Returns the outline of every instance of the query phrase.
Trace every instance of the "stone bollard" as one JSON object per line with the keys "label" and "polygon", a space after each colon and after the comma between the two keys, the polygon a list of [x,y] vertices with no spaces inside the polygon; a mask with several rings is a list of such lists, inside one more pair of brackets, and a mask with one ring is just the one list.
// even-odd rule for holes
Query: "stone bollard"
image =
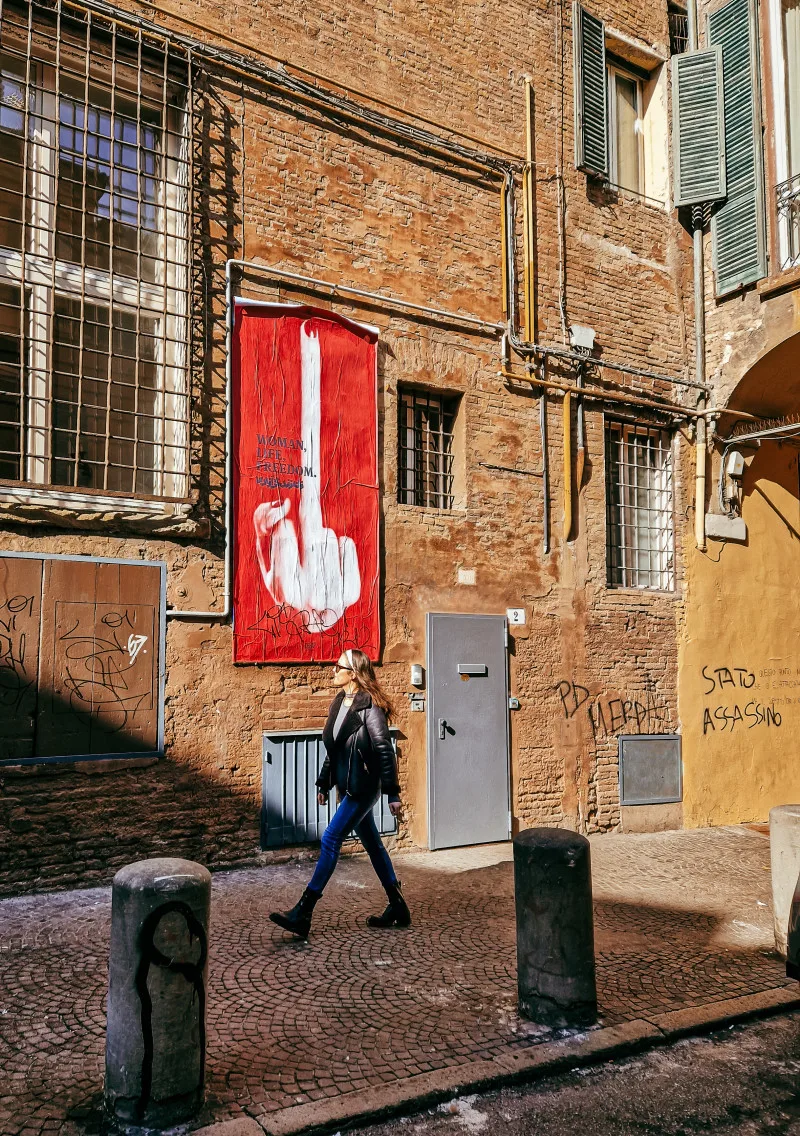
{"label": "stone bollard", "polygon": [[166,1128],[192,1118],[202,1103],[204,1090],[207,953],[211,876],[205,867],[191,861],[174,858],[158,858],[138,862],[122,868],[113,879],[105,1086],[106,1109],[117,1121],[139,1127]]}
{"label": "stone bollard", "polygon": [[787,955],[787,939],[791,905],[800,872],[800,805],[784,805],[773,808],[769,813],[772,888],[775,942],[777,951],[785,959]]}
{"label": "stone bollard", "polygon": [[570,831],[552,828],[539,828],[522,831],[513,840],[517,941],[519,1013],[531,1020],[554,1027],[583,1026],[594,1023],[597,1013],[594,948],[590,847],[585,837]]}

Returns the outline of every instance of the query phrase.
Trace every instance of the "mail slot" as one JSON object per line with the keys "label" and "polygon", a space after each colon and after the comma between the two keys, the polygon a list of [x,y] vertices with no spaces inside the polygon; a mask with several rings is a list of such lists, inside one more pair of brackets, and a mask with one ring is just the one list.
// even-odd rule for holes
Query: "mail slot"
{"label": "mail slot", "polygon": [[458,663],[458,675],[465,675],[471,677],[479,677],[488,675],[488,667],[486,664],[472,663]]}

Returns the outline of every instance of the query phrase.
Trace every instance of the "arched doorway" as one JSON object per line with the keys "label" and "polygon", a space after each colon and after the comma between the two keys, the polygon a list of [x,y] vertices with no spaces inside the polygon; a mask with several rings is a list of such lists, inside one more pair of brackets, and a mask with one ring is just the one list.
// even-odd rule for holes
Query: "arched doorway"
{"label": "arched doorway", "polygon": [[753,417],[740,419],[724,413],[717,424],[710,468],[710,512],[724,513],[721,501],[731,487],[720,460],[734,449],[745,458],[737,504],[747,532],[740,541],[708,541],[707,551],[699,552],[687,539],[684,623],[679,644],[679,709],[683,733],[685,826],[698,826],[764,820],[773,805],[800,800],[800,335],[792,336],[765,355],[739,380],[726,407]]}

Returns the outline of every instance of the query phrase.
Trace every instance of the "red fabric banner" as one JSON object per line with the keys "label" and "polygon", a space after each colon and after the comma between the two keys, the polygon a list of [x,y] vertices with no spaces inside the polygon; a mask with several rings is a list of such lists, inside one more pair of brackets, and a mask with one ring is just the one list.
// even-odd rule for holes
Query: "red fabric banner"
{"label": "red fabric banner", "polygon": [[232,360],[234,448],[234,662],[294,662],[335,661],[346,647],[358,647],[375,659],[379,649],[379,494],[377,468],[377,335],[374,330],[309,306],[244,303],[236,304]]}

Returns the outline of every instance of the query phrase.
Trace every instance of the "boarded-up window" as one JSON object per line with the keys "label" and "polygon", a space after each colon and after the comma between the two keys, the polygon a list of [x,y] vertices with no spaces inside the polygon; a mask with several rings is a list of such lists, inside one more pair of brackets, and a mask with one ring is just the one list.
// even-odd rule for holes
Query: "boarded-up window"
{"label": "boarded-up window", "polygon": [[45,558],[2,555],[0,559],[0,760],[83,757],[161,752],[162,742],[162,648],[164,565],[55,557]]}

